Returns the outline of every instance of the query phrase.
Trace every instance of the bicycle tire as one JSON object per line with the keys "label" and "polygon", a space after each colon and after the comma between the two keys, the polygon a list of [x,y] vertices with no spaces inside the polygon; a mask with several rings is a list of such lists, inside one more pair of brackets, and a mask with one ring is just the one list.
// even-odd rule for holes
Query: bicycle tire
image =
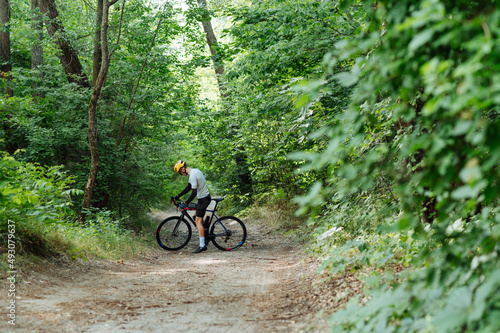
{"label": "bicycle tire", "polygon": [[[161,222],[157,229],[156,236],[157,241],[160,246],[164,249],[170,251],[174,251],[179,250],[186,246],[190,240],[192,234],[192,230],[190,225],[183,217],[173,216],[166,219]],[[177,226],[177,230],[173,229]]]}
{"label": "bicycle tire", "polygon": [[224,216],[215,222],[211,227],[210,232],[214,237],[212,241],[215,246],[219,249],[224,251],[228,251],[235,250],[242,246],[246,239],[247,235],[247,231],[245,226],[243,222],[239,219],[235,217],[231,216]]}

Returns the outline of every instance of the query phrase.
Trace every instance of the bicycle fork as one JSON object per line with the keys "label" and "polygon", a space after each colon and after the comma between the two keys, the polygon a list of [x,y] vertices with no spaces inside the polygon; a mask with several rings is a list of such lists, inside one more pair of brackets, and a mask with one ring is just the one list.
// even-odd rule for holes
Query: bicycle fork
{"label": "bicycle fork", "polygon": [[182,215],[181,215],[178,220],[173,230],[172,231],[172,236],[178,236],[178,230],[181,223],[182,217]]}

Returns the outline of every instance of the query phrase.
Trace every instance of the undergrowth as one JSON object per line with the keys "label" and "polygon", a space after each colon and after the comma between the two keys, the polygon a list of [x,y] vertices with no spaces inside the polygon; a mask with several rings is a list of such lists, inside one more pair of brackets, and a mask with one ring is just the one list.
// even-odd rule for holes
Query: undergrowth
{"label": "undergrowth", "polygon": [[307,218],[300,216],[296,216],[295,213],[297,209],[296,205],[291,203],[285,198],[277,197],[270,195],[265,195],[266,199],[256,200],[254,204],[239,213],[254,222],[282,235],[289,235],[294,237],[298,235],[297,231],[302,229]]}
{"label": "undergrowth", "polygon": [[85,224],[76,223],[77,217],[73,208],[72,198],[78,198],[81,192],[71,188],[74,179],[66,175],[60,167],[48,167],[17,161],[13,156],[3,153],[0,160],[0,249],[2,273],[6,271],[11,259],[15,257],[15,264],[19,265],[26,261],[34,261],[36,257],[45,258],[64,256],[72,260],[105,259],[116,260],[132,258],[134,255],[148,251],[154,243],[153,235],[154,223],[146,219],[132,224],[127,218],[116,219],[111,211],[96,210],[89,212]]}

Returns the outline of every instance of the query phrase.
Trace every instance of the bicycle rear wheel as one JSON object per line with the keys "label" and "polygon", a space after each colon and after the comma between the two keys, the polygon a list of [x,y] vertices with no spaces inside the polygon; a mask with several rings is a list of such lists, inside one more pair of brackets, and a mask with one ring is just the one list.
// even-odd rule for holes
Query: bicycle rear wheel
{"label": "bicycle rear wheel", "polygon": [[226,251],[234,250],[242,246],[246,239],[247,233],[246,227],[241,220],[235,217],[229,216],[225,216],[216,221],[212,226],[210,230],[211,234],[214,236],[213,243],[217,248],[221,250]]}
{"label": "bicycle rear wheel", "polygon": [[162,221],[158,227],[156,234],[156,238],[158,243],[163,249],[171,251],[182,249],[189,241],[191,237],[192,232],[190,224],[183,218],[176,216],[172,216]]}

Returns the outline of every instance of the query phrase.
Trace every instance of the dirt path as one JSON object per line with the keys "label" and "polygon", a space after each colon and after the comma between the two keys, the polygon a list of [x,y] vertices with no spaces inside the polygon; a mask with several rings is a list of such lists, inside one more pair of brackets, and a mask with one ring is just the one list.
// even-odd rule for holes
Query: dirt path
{"label": "dirt path", "polygon": [[[307,328],[317,332],[322,330],[316,319],[312,325],[311,320],[320,308],[325,306],[325,295],[310,286],[315,264],[302,255],[300,245],[271,235],[248,223],[249,235],[245,246],[233,252],[223,252],[210,245],[208,251],[198,254],[190,253],[197,245],[194,239],[183,251],[168,252],[154,246],[150,255],[138,260],[121,263],[113,262],[95,262],[78,265],[70,264],[48,265],[40,271],[30,273],[18,287],[17,316],[15,330],[4,317],[0,323],[0,331],[7,329],[17,332],[230,332],[284,332],[303,331]],[[327,295],[327,302],[335,297]],[[5,294],[1,298],[4,305]]]}

